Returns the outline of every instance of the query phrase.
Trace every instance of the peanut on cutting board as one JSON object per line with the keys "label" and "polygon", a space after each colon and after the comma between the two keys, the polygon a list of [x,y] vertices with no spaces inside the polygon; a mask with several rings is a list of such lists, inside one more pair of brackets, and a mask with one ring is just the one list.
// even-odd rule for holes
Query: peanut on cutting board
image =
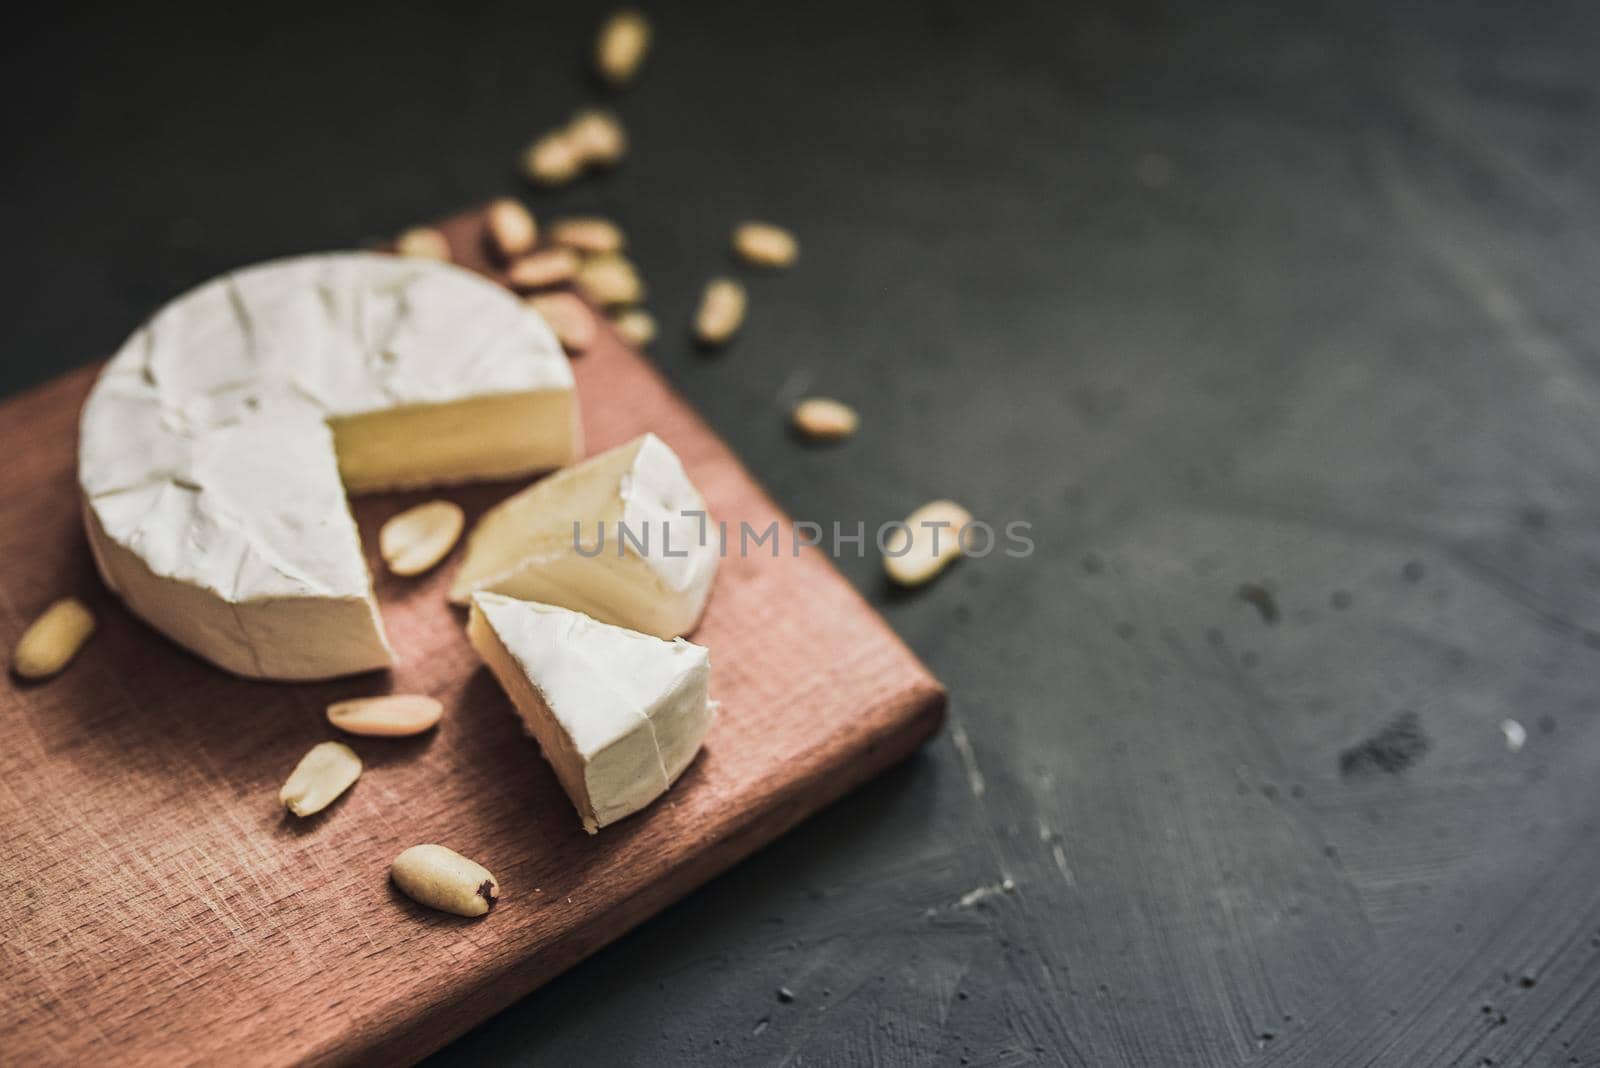
{"label": "peanut on cutting board", "polygon": [[580,264],[574,283],[594,302],[604,307],[612,307],[637,303],[645,296],[645,286],[632,262],[620,254],[610,253],[587,258]]}
{"label": "peanut on cutting board", "polygon": [[736,228],[733,235],[733,247],[737,255],[747,263],[757,266],[771,268],[787,268],[797,261],[799,251],[798,242],[790,231],[770,223],[758,222],[746,222]]}
{"label": "peanut on cutting board", "polygon": [[657,325],[653,316],[647,311],[641,308],[630,308],[616,314],[612,319],[612,323],[620,335],[633,346],[641,348],[649,345],[657,336]]}
{"label": "peanut on cutting board", "polygon": [[859,424],[859,418],[855,410],[842,402],[829,398],[813,397],[802,400],[794,409],[792,415],[793,424],[798,432],[812,440],[841,440],[853,436]]}
{"label": "peanut on cutting board", "polygon": [[598,328],[593,312],[575,295],[563,292],[548,293],[529,297],[526,303],[541,315],[569,354],[576,355],[587,349],[594,341]]}
{"label": "peanut on cutting board", "polygon": [[347,700],[329,705],[326,712],[329,722],[338,729],[357,735],[384,737],[404,737],[422,733],[434,727],[442,717],[443,707],[440,701],[429,696],[410,694],[393,694]]}
{"label": "peanut on cutting board", "polygon": [[615,88],[625,87],[633,81],[649,50],[652,35],[649,20],[637,9],[625,9],[612,14],[602,25],[596,39],[594,62],[597,73],[607,84]]}
{"label": "peanut on cutting board", "polygon": [[961,555],[961,531],[972,522],[972,515],[958,503],[943,499],[930,502],[915,511],[891,533],[885,544],[884,562],[887,575],[901,586],[919,586],[933,579]]}
{"label": "peanut on cutting board", "polygon": [[695,319],[695,335],[702,344],[719,345],[726,343],[738,331],[744,319],[747,303],[745,289],[739,282],[726,278],[718,278],[709,283],[704,291]]}
{"label": "peanut on cutting board", "polygon": [[625,246],[625,237],[622,230],[614,223],[607,219],[595,217],[574,217],[557,221],[551,228],[550,237],[554,244],[575,250],[586,255],[621,252]]}
{"label": "peanut on cutting board", "polygon": [[359,777],[362,771],[362,762],[352,749],[340,742],[326,741],[314,746],[301,760],[280,790],[280,802],[297,817],[307,817],[324,809],[346,791]]}
{"label": "peanut on cutting board", "polygon": [[433,227],[419,226],[404,231],[395,241],[395,250],[399,255],[448,261],[452,258],[449,244],[443,233]]}
{"label": "peanut on cutting board", "polygon": [[91,637],[96,625],[94,616],[81,601],[69,597],[55,601],[25,630],[14,649],[11,670],[22,679],[39,680],[56,675],[73,659]]}
{"label": "peanut on cutting board", "polygon": [[535,219],[525,206],[518,201],[510,198],[500,198],[491,203],[487,210],[487,227],[490,241],[495,251],[502,260],[509,261],[528,252],[536,242],[538,231]]}
{"label": "peanut on cutting board", "polygon": [[381,528],[379,539],[380,554],[391,572],[400,576],[413,576],[431,569],[449,553],[461,535],[465,520],[463,510],[451,501],[435,500],[408,509],[390,518]]}
{"label": "peanut on cutting board", "polygon": [[508,267],[508,282],[514,288],[525,291],[550,287],[568,282],[576,276],[580,265],[579,255],[568,247],[554,247],[539,250],[518,258]]}
{"label": "peanut on cutting board", "polygon": [[414,901],[427,907],[470,918],[485,915],[499,898],[499,883],[486,868],[446,847],[434,844],[412,846],[400,854],[391,864],[391,877],[398,888]]}

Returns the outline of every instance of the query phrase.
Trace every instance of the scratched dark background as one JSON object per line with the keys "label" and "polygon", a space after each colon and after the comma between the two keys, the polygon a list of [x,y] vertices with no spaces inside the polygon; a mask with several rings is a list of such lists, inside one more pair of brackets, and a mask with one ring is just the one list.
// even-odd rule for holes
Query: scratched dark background
{"label": "scratched dark background", "polygon": [[[655,4],[658,43],[638,90],[616,100],[635,147],[615,175],[530,201],[540,213],[598,209],[625,223],[665,328],[655,358],[798,518],[880,522],[947,494],[990,521],[1031,520],[1039,549],[1031,559],[968,561],[915,597],[887,596],[872,559],[840,563],[953,691],[950,726],[926,751],[435,1057],[433,1065],[616,1064],[1533,1065],[1600,1063],[1600,531],[1600,5],[1500,2],[874,4],[818,0],[800,6]],[[220,270],[274,255],[356,243],[519,187],[510,165],[520,145],[599,92],[582,75],[597,9],[509,3],[339,10],[223,5],[197,13],[131,7],[90,18],[62,5],[10,26],[0,71],[6,94],[0,389],[12,391],[108,352],[156,303]],[[726,230],[747,215],[791,224],[805,249],[792,273],[753,279],[749,327],[722,356],[695,354],[685,329],[698,285],[727,266]],[[804,449],[784,431],[786,404],[809,390],[855,402],[865,427],[842,448]]]}

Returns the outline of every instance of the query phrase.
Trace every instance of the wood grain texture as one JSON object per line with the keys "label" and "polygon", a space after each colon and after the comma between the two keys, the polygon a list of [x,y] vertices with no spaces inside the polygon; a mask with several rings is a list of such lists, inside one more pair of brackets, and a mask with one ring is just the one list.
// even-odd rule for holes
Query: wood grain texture
{"label": "wood grain texture", "polygon": [[[73,474],[77,412],[96,370],[88,367],[0,406],[0,449],[7,458],[10,492],[0,499],[0,637],[8,647],[43,606],[68,592],[83,597],[99,615],[101,630],[67,673],[40,686],[5,681],[0,697],[0,1048],[13,1063],[114,1059],[122,1063],[393,1063],[418,1058],[560,972],[909,752],[938,727],[945,703],[941,687],[820,554],[727,556],[696,639],[713,650],[713,694],[724,706],[704,752],[670,793],[647,811],[590,838],[496,684],[465,642],[461,615],[443,601],[451,563],[415,581],[385,575],[376,557],[376,529],[387,516],[432,494],[365,497],[354,506],[400,666],[391,673],[304,686],[235,679],[179,649],[131,617],[95,577],[79,523]],[[717,519],[763,527],[784,517],[725,446],[645,362],[609,332],[575,363],[591,454],[651,429],[676,449]],[[447,705],[440,729],[418,740],[348,739],[367,763],[364,778],[325,814],[300,823],[282,813],[275,791],[305,749],[336,734],[322,719],[328,701],[389,691],[434,693]],[[404,848],[425,840],[447,845],[490,866],[502,883],[502,902],[485,921],[461,921],[416,907],[387,883],[388,862]],[[463,215],[445,226],[459,261],[483,269],[481,220]],[[515,487],[503,484],[451,493],[474,517]]]}

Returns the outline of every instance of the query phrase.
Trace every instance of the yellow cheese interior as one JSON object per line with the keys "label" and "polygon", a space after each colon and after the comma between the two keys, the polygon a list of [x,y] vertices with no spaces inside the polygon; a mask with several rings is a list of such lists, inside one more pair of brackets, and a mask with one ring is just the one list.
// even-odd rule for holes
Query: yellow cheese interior
{"label": "yellow cheese interior", "polygon": [[[605,530],[606,552],[615,555],[616,523],[621,519],[624,504],[618,491],[623,474],[632,467],[637,449],[618,449],[557,473],[499,504],[482,518],[470,538],[466,554],[451,591],[451,599],[463,602],[480,583],[504,575],[531,556],[571,554],[574,544],[574,522],[580,522],[580,541],[585,546],[596,545],[598,525]],[[525,599],[541,599],[531,591],[498,590]],[[544,598],[571,608],[587,608],[558,598]]]}
{"label": "yellow cheese interior", "polygon": [[340,473],[349,494],[518,477],[575,463],[581,453],[576,397],[570,390],[544,390],[495,395],[445,404],[417,405],[330,419]]}

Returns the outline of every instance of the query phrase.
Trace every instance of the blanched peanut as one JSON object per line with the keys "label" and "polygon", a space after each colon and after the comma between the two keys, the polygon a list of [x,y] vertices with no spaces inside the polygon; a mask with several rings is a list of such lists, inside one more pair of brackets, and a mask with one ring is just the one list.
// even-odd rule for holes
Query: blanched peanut
{"label": "blanched peanut", "polygon": [[581,173],[584,163],[582,154],[563,129],[545,135],[533,143],[524,153],[522,160],[522,172],[535,183],[546,186],[557,186],[571,181]]}
{"label": "blanched peanut", "polygon": [[509,266],[507,276],[511,287],[521,290],[541,289],[571,281],[576,275],[580,264],[579,256],[570,248],[546,248],[519,258]]}
{"label": "blanched peanut", "polygon": [[448,242],[443,233],[434,228],[422,226],[408,229],[397,238],[394,251],[404,256],[451,261],[451,252]]}
{"label": "blanched peanut", "polygon": [[590,255],[620,252],[625,248],[624,234],[616,224],[606,219],[594,217],[580,217],[560,220],[551,227],[550,239],[556,244]]}
{"label": "blanched peanut", "polygon": [[392,862],[391,877],[400,890],[415,901],[427,907],[466,917],[478,917],[486,914],[499,898],[499,885],[493,875],[479,864],[443,846],[432,844],[412,846],[403,852]]}
{"label": "blanched peanut", "polygon": [[828,398],[812,397],[801,401],[792,412],[793,424],[800,433],[813,440],[840,440],[852,436],[859,425],[859,417],[853,408],[839,401]]}
{"label": "blanched peanut", "polygon": [[631,308],[614,315],[612,321],[619,334],[633,346],[641,348],[649,345],[657,335],[657,325],[653,316],[646,310],[639,308]]}
{"label": "blanched peanut", "polygon": [[626,9],[609,16],[597,35],[594,60],[597,73],[609,85],[619,88],[628,85],[635,77],[650,47],[651,37],[650,23],[642,13],[634,9]]}
{"label": "blanched peanut", "polygon": [[747,301],[744,287],[736,281],[720,277],[709,283],[704,291],[695,320],[695,335],[705,345],[720,345],[726,343],[739,329],[745,316]]}
{"label": "blanched peanut", "polygon": [[510,260],[527,253],[533,246],[537,238],[537,225],[533,216],[523,204],[511,198],[500,198],[489,205],[486,215],[487,228],[491,244],[502,260]]}
{"label": "blanched peanut", "polygon": [[340,742],[326,741],[315,746],[303,757],[280,790],[280,802],[297,817],[306,817],[321,811],[335,800],[355,782],[362,772],[362,762],[352,749]]}
{"label": "blanched peanut", "polygon": [[12,659],[12,670],[19,677],[31,680],[43,679],[57,674],[77,655],[94,631],[96,621],[88,608],[75,598],[64,598],[53,603],[24,631],[15,648]]}
{"label": "blanched peanut", "polygon": [[972,522],[972,515],[957,503],[947,500],[936,500],[919,508],[906,519],[904,528],[896,528],[887,539],[884,558],[886,572],[893,581],[904,586],[919,586],[929,581],[950,565],[962,554],[961,535],[963,529]]}
{"label": "blanched peanut", "polygon": [[582,300],[570,293],[559,292],[539,295],[528,298],[527,304],[540,314],[569,354],[576,355],[584,351],[593,343],[598,327],[593,313]]}
{"label": "blanched peanut", "polygon": [[443,706],[438,700],[424,695],[394,694],[347,700],[329,705],[326,712],[329,722],[339,729],[356,735],[387,737],[403,737],[423,733],[436,725],[442,716]]}
{"label": "blanched peanut", "polygon": [[462,509],[451,501],[437,500],[413,507],[390,518],[381,528],[379,540],[380,553],[392,573],[402,576],[412,576],[427,571],[438,563],[450,552],[463,530],[465,519]]}
{"label": "blanched peanut", "polygon": [[734,251],[745,261],[753,265],[771,268],[787,268],[797,261],[799,251],[797,241],[790,231],[772,224],[760,222],[745,222],[735,229],[733,237]]}
{"label": "blanched peanut", "polygon": [[612,113],[597,109],[585,109],[576,113],[566,128],[566,137],[578,153],[583,164],[590,166],[608,166],[619,162],[626,153],[627,143],[626,134],[619,120]]}
{"label": "blanched peanut", "polygon": [[620,254],[605,254],[585,259],[580,265],[575,280],[577,286],[594,302],[604,307],[611,307],[636,303],[645,297],[645,287],[634,265]]}

